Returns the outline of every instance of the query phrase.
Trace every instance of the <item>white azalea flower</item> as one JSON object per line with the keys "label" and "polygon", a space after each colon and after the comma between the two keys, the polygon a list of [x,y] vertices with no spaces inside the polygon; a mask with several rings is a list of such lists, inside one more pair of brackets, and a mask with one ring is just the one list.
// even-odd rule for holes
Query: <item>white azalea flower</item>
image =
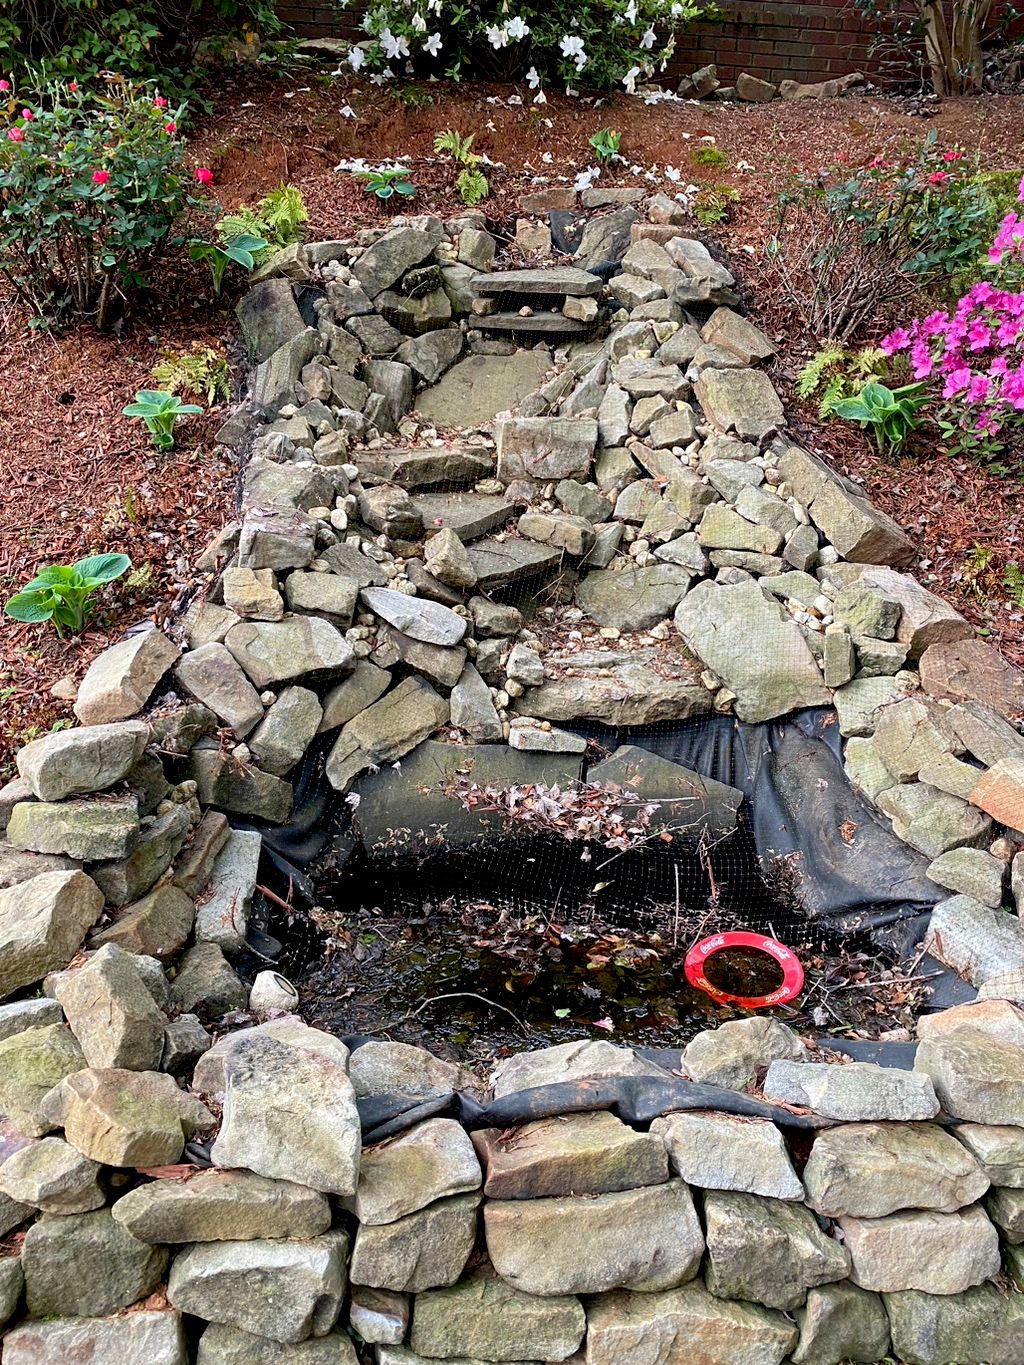
{"label": "white azalea flower", "polygon": [[553,164],[553,155],[549,152],[543,152],[541,159],[544,164]]}
{"label": "white azalea flower", "polygon": [[358,72],[362,68],[365,63],[366,55],[362,48],[356,46],[351,49],[348,55],[348,61],[353,70]]}
{"label": "white azalea flower", "polygon": [[426,19],[417,11],[412,17],[411,24],[414,30],[421,33],[425,33],[427,28]]}
{"label": "white azalea flower", "polygon": [[427,0],[426,7],[429,13],[432,11],[437,14],[440,14],[441,10],[441,0]]}
{"label": "white azalea flower", "polygon": [[379,40],[387,58],[396,59],[410,55],[408,43],[404,36],[393,34],[389,28],[385,28],[380,31]]}
{"label": "white azalea flower", "polygon": [[681,182],[681,171],[671,166],[666,166],[664,173],[667,180],[677,184]]}
{"label": "white azalea flower", "polygon": [[532,101],[536,105],[542,105],[547,103],[546,96],[543,90],[539,90]]}
{"label": "white azalea flower", "polygon": [[635,23],[637,18],[637,5],[636,0],[630,0],[625,10],[623,17],[630,24]]}
{"label": "white azalea flower", "polygon": [[559,46],[564,57],[579,60],[580,56],[584,55],[584,43],[582,38],[577,35],[564,34],[560,41]]}
{"label": "white azalea flower", "polygon": [[526,80],[529,88],[535,90],[539,88],[541,82],[541,78],[535,66],[532,66],[526,74]]}
{"label": "white azalea flower", "polygon": [[623,78],[622,82],[628,94],[634,94],[636,87],[636,79],[641,73],[641,67],[633,65]]}
{"label": "white azalea flower", "polygon": [[350,105],[346,104],[339,111],[342,117],[349,119],[357,117],[355,111]]}
{"label": "white azalea flower", "polygon": [[506,31],[509,37],[515,41],[519,41],[525,38],[530,32],[530,28],[520,16],[516,16],[506,24]]}
{"label": "white azalea flower", "polygon": [[496,50],[500,49],[507,45],[507,35],[505,30],[494,25],[486,28],[485,32],[491,46]]}
{"label": "white azalea flower", "polygon": [[428,52],[432,56],[436,57],[441,49],[442,45],[441,36],[439,32],[434,32],[422,45],[424,51]]}
{"label": "white azalea flower", "polygon": [[640,39],[639,46],[643,49],[649,49],[653,48],[656,40],[656,36],[653,27],[648,27]]}

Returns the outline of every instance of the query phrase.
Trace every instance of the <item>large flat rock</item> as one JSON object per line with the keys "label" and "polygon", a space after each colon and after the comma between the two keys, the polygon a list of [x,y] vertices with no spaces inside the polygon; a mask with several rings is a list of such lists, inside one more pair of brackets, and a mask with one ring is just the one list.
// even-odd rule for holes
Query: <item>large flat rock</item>
{"label": "large flat rock", "polygon": [[437,384],[423,390],[415,401],[415,407],[423,419],[444,428],[459,427],[471,428],[491,421],[498,413],[515,407],[542,383],[551,360],[544,351],[521,350],[510,356],[471,355],[454,365]]}
{"label": "large flat rock", "polygon": [[477,575],[477,587],[482,591],[504,587],[515,582],[553,572],[561,562],[562,551],[558,548],[522,539],[511,538],[505,541],[487,539],[471,547],[469,554],[473,568]]}
{"label": "large flat rock", "polygon": [[428,739],[402,760],[400,771],[383,765],[379,772],[362,776],[352,788],[360,798],[353,815],[353,826],[369,852],[388,843],[391,830],[404,830],[399,848],[403,852],[424,851],[441,843],[451,847],[469,847],[505,832],[500,814],[465,810],[458,798],[445,796],[439,788],[460,772],[477,785],[501,788],[532,783],[563,787],[579,779],[582,761],[579,755],[518,751],[502,744],[454,745]]}
{"label": "large flat rock", "polygon": [[421,494],[414,498],[415,505],[422,517],[425,530],[428,537],[435,531],[450,529],[464,543],[471,542],[504,525],[513,514],[514,508],[502,497],[464,491],[448,493]]}
{"label": "large flat rock", "polygon": [[600,279],[586,271],[572,267],[555,267],[546,269],[514,270],[480,274],[473,279],[472,286],[474,293],[480,296],[508,293],[542,295],[566,295],[576,297],[598,295],[603,287]]}
{"label": "large flat rock", "polygon": [[755,581],[723,586],[705,581],[690,591],[675,610],[675,625],[691,650],[736,694],[735,711],[740,720],[750,723],[764,722],[801,708],[830,704],[831,695],[797,624],[787,617],[779,605],[768,600]]}
{"label": "large flat rock", "polygon": [[625,652],[614,650],[593,650],[578,654],[550,654],[544,663],[556,676],[529,690],[515,702],[516,713],[559,723],[589,718],[618,726],[650,723],[659,720],[682,720],[709,712],[713,699],[699,679],[699,666],[688,656],[677,651],[670,659],[653,649]]}

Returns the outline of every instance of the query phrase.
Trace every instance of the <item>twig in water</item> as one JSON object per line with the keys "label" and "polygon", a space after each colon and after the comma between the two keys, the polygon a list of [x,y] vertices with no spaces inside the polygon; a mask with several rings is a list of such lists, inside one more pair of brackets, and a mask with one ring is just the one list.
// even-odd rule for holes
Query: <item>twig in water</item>
{"label": "twig in water", "polygon": [[454,992],[426,998],[412,1011],[384,1025],[378,1026],[370,1032],[385,1032],[410,1019],[418,1016],[421,1011],[430,1005],[445,1000],[460,998],[473,998],[510,1016],[528,1037],[531,1029],[512,1011],[503,1005],[475,992]]}

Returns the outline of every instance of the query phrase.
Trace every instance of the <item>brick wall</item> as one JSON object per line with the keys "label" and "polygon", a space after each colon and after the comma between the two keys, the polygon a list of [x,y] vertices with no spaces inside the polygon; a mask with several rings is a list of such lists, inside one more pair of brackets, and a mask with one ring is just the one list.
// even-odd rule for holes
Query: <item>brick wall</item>
{"label": "brick wall", "polygon": [[[678,78],[710,62],[716,63],[722,84],[730,84],[742,70],[775,81],[786,78],[802,81],[818,81],[860,69],[871,75],[869,49],[872,34],[849,0],[815,0],[814,4],[790,0],[770,4],[762,0],[721,0],[721,7],[729,16],[725,21],[694,24],[679,36],[669,72]],[[348,11],[331,5],[328,0],[292,0],[279,6],[280,17],[301,37],[334,36],[357,38],[362,5],[354,0]]]}

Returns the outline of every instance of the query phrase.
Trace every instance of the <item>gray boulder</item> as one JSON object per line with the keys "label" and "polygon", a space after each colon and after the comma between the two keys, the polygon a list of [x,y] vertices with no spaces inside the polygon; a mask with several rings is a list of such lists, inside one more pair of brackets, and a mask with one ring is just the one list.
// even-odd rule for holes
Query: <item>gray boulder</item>
{"label": "gray boulder", "polygon": [[683,1050],[683,1066],[694,1080],[735,1090],[745,1090],[753,1080],[758,1067],[781,1060],[803,1064],[807,1055],[805,1046],[793,1030],[778,1020],[761,1016],[727,1022],[717,1028],[699,1032]]}
{"label": "gray boulder", "polygon": [[97,1068],[116,1067],[139,1071],[159,1070],[164,1044],[164,1019],[136,965],[137,957],[113,943],[108,943],[95,952],[86,963],[74,971],[63,973],[55,989],[56,996],[81,1047],[88,1066]]}
{"label": "gray boulder", "polygon": [[991,1284],[984,1284],[953,1295],[911,1291],[885,1294],[884,1303],[891,1327],[893,1352],[899,1359],[918,1362],[922,1365],[948,1365],[952,1360],[967,1365],[1019,1365],[1021,1341],[1024,1337],[1024,1305],[1019,1294],[1005,1292]]}
{"label": "gray boulder", "polygon": [[114,1219],[140,1240],[154,1244],[253,1240],[263,1238],[305,1238],[318,1236],[329,1228],[332,1215],[325,1195],[289,1181],[269,1179],[246,1171],[206,1170],[185,1181],[157,1180],[140,1186],[119,1198],[111,1210]]}
{"label": "gray boulder", "polygon": [[867,1062],[852,1062],[846,1065],[779,1060],[771,1062],[764,1083],[765,1098],[810,1108],[824,1117],[845,1121],[878,1120],[921,1120],[933,1118],[938,1112],[939,1103],[928,1077],[920,1072],[902,1071]]}
{"label": "gray boulder", "polygon": [[242,622],[228,630],[225,642],[228,650],[257,689],[263,689],[307,675],[330,675],[350,672],[355,665],[355,655],[342,634],[331,624],[319,617],[295,616],[276,622]]}
{"label": "gray boulder", "polygon": [[850,1269],[850,1258],[841,1244],[824,1234],[811,1212],[797,1203],[764,1199],[744,1193],[708,1191],[704,1201],[708,1262],[706,1275],[708,1288],[720,1297],[753,1301],[770,1308],[791,1309],[803,1303],[810,1287],[845,1278]]}
{"label": "gray boulder", "polygon": [[126,721],[115,724],[99,725],[54,732],[24,746],[17,754],[18,772],[39,801],[60,802],[70,796],[102,791],[125,777],[141,757],[150,737],[149,726],[140,721]]}
{"label": "gray boulder", "polygon": [[360,1158],[360,1129],[354,1094],[343,1065],[330,1057],[269,1037],[242,1038],[224,1057],[225,1084],[222,1127],[210,1153],[215,1164],[224,1167],[243,1167],[270,1178],[289,1179],[324,1192],[349,1195],[356,1190]]}
{"label": "gray boulder", "polygon": [[[326,1335],[336,1322],[345,1293],[348,1233],[336,1230],[311,1239],[232,1241],[193,1244],[177,1255],[172,1265],[166,1295],[175,1307],[194,1316],[288,1344]],[[260,1286],[258,1295],[251,1292],[253,1284]]]}
{"label": "gray boulder", "polygon": [[148,630],[131,636],[106,650],[93,661],[79,687],[74,707],[75,714],[83,725],[95,725],[121,721],[137,714],[148,701],[158,683],[179,657],[180,649],[159,630]]}
{"label": "gray boulder", "polygon": [[1001,1259],[998,1232],[979,1204],[956,1212],[904,1211],[876,1219],[844,1217],[838,1221],[852,1262],[851,1279],[860,1287],[885,1293],[927,1288],[928,1294],[957,1294],[1000,1273]]}
{"label": "gray boulder", "polygon": [[778,1365],[797,1341],[797,1329],[785,1315],[750,1303],[729,1302],[711,1294],[699,1278],[681,1287],[661,1293],[614,1292],[593,1300],[588,1311],[587,1365],[624,1365],[632,1357],[639,1361],[685,1362],[698,1361],[727,1362],[731,1365]]}
{"label": "gray boulder", "polygon": [[344,1331],[333,1331],[324,1336],[311,1338],[298,1344],[288,1345],[223,1324],[211,1323],[204,1331],[198,1346],[197,1365],[359,1365],[355,1349],[349,1336]]}
{"label": "gray boulder", "polygon": [[354,1192],[347,1191],[346,1207],[356,1214],[362,1224],[373,1225],[392,1222],[441,1198],[478,1189],[483,1184],[480,1166],[470,1140],[464,1129],[454,1119],[430,1119],[383,1143],[364,1149],[359,1170],[359,1180]]}
{"label": "gray boulder", "polygon": [[180,1313],[162,1309],[105,1317],[75,1317],[42,1322],[29,1322],[15,1328],[4,1337],[4,1365],[53,1365],[60,1361],[108,1361],[123,1365],[186,1365],[187,1358],[184,1333]]}
{"label": "gray boulder", "polygon": [[102,1168],[58,1137],[46,1137],[37,1142],[32,1142],[8,1155],[0,1168],[0,1192],[9,1198],[47,1213],[66,1215],[91,1211],[105,1204],[105,1193],[97,1179]]}
{"label": "gray boulder", "polygon": [[43,873],[0,893],[0,999],[43,978],[49,972],[64,968],[76,954],[89,930],[103,912],[103,895],[93,880],[81,871],[56,871]]}
{"label": "gray boulder", "polygon": [[[798,625],[784,614],[780,606],[769,601],[753,581],[725,587],[704,581],[689,592],[676,609],[674,623],[690,649],[736,694],[735,711],[740,720],[755,724],[804,707],[828,704],[832,698]],[[750,648],[751,639],[759,641],[756,651]]]}
{"label": "gray boulder", "polygon": [[427,1291],[417,1296],[410,1342],[413,1352],[435,1358],[473,1357],[507,1362],[540,1358],[556,1361],[564,1360],[579,1347],[587,1327],[583,1307],[575,1296],[541,1297],[525,1294],[508,1285],[487,1268],[452,1286]]}
{"label": "gray boulder", "polygon": [[839,1365],[843,1362],[876,1362],[888,1357],[890,1346],[889,1321],[881,1298],[845,1281],[809,1289],[805,1307],[794,1310],[801,1338],[792,1354],[793,1365]]}
{"label": "gray boulder", "polygon": [[244,738],[263,716],[263,706],[255,689],[223,643],[211,642],[184,654],[175,670],[175,677],[187,693],[208,707],[221,720],[231,727],[239,738]]}
{"label": "gray boulder", "polygon": [[697,1111],[656,1118],[649,1131],[664,1141],[674,1171],[688,1183],[705,1189],[738,1191],[783,1200],[803,1200],[804,1188],[794,1169],[782,1135],[771,1121],[754,1119],[744,1120],[723,1113]]}
{"label": "gray boulder", "polygon": [[523,1292],[545,1296],[579,1293],[599,1293],[618,1287],[650,1292],[674,1287],[697,1275],[705,1242],[688,1187],[679,1179],[634,1190],[588,1196],[504,1201],[489,1199],[484,1208],[485,1237],[491,1262],[504,1281]]}
{"label": "gray boulder", "polygon": [[419,1210],[384,1224],[360,1224],[356,1233],[349,1273],[353,1283],[396,1292],[421,1293],[426,1290],[454,1284],[463,1272],[476,1241],[480,1193],[474,1192],[439,1199]]}
{"label": "gray boulder", "polygon": [[108,1209],[62,1216],[45,1216],[28,1230],[22,1249],[22,1266],[25,1277],[26,1300],[30,1312],[36,1317],[97,1316],[114,1312],[153,1292],[163,1277],[168,1260],[166,1249],[146,1245],[114,1221]]}
{"label": "gray boulder", "polygon": [[648,629],[672,614],[685,595],[691,579],[689,571],[670,564],[660,564],[655,566],[591,572],[580,583],[576,593],[577,604],[598,624],[631,632]]}
{"label": "gray boulder", "polygon": [[982,1198],[990,1179],[980,1164],[959,1141],[934,1124],[850,1123],[818,1133],[804,1172],[808,1205],[818,1213],[832,1218],[847,1215],[875,1219],[905,1208],[932,1209],[951,1213]]}

